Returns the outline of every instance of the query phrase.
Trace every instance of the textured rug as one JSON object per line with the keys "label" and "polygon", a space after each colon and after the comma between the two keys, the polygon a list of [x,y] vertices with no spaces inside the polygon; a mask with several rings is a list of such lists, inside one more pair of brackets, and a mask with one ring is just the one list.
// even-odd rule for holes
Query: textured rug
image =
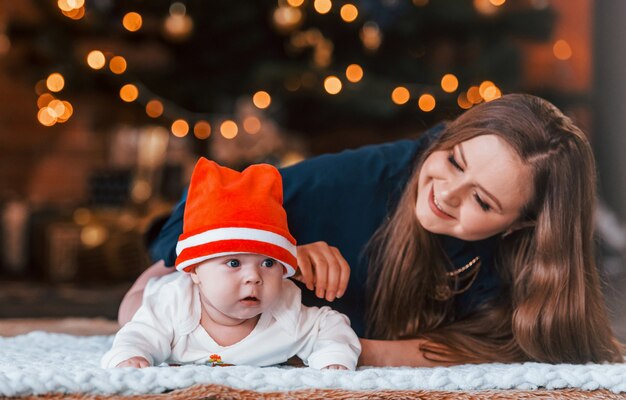
{"label": "textured rug", "polygon": [[563,396],[588,393],[591,398],[626,398],[626,364],[555,365],[534,363],[465,365],[443,368],[362,368],[357,371],[319,371],[307,368],[281,367],[260,368],[243,366],[225,367],[193,366],[106,370],[99,368],[99,359],[111,344],[113,336],[82,336],[37,332],[0,339],[0,396],[43,396],[39,398],[108,398],[112,395],[144,395],[137,398],[164,398],[155,394],[166,393],[169,399],[181,392],[196,398],[363,398],[413,398],[436,399],[461,398],[498,398],[504,390],[526,391],[539,389],[558,390],[554,392],[536,391],[534,398],[581,398]]}

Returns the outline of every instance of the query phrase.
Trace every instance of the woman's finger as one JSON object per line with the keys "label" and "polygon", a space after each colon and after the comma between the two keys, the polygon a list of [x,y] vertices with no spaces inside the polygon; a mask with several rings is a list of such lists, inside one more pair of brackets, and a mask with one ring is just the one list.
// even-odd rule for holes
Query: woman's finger
{"label": "woman's finger", "polygon": [[317,298],[324,298],[327,285],[328,263],[328,255],[330,251],[327,244],[323,242],[317,242],[313,244],[312,243],[311,260],[314,272],[314,283]]}
{"label": "woman's finger", "polygon": [[294,279],[304,283],[309,290],[314,290],[314,275],[311,262],[310,255],[308,251],[305,246],[300,246],[298,249],[298,254],[297,258],[298,264],[298,272],[294,275]]}
{"label": "woman's finger", "polygon": [[330,302],[334,301],[337,296],[341,274],[341,266],[337,257],[338,251],[335,247],[329,246],[329,251],[327,255],[329,267],[327,271],[327,277],[326,294],[325,299]]}
{"label": "woman's finger", "polygon": [[348,285],[351,271],[350,267],[348,263],[336,247],[332,247],[337,263],[339,266],[339,276],[336,295],[337,298],[340,298],[344,295]]}

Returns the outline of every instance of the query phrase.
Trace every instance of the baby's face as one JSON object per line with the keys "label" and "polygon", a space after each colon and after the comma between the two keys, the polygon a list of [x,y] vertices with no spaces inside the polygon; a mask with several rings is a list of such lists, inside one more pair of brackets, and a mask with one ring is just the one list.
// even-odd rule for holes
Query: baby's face
{"label": "baby's face", "polygon": [[237,325],[262,313],[270,308],[280,298],[284,269],[283,265],[274,259],[258,254],[234,254],[210,259],[200,264],[191,275],[194,283],[198,284],[201,292],[203,306],[210,318],[219,324],[232,326]]}

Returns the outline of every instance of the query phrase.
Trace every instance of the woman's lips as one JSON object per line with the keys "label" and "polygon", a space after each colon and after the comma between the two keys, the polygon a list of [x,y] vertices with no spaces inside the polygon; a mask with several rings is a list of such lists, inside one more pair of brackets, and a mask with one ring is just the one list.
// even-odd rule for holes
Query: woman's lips
{"label": "woman's lips", "polygon": [[446,213],[438,207],[436,203],[435,204],[434,190],[434,186],[431,186],[431,189],[428,202],[431,209],[434,214],[439,217],[443,219],[451,220],[455,219],[454,217]]}

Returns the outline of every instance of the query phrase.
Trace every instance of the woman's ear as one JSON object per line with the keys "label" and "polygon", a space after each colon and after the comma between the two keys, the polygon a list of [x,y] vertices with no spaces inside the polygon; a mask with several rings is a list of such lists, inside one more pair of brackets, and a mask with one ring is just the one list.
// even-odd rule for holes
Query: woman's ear
{"label": "woman's ear", "polygon": [[530,228],[528,227],[533,227],[536,225],[535,221],[518,221],[514,223],[513,223],[508,229],[501,234],[502,238],[506,237],[515,232],[521,229]]}

